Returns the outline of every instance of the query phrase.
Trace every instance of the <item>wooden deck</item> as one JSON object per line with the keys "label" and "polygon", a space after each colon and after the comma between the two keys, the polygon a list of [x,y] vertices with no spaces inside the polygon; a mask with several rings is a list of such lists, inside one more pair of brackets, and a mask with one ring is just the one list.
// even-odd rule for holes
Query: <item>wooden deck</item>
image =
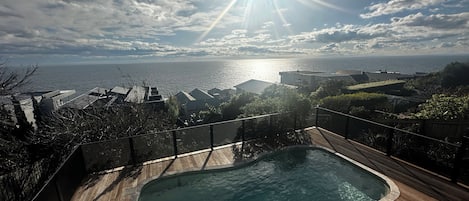
{"label": "wooden deck", "polygon": [[[201,170],[229,166],[251,160],[260,154],[252,149],[241,148],[241,144],[222,147],[219,147],[212,151],[208,150],[183,156],[179,156],[177,159],[169,158],[149,162],[141,166],[133,167],[126,167],[100,174],[88,176],[83,182],[82,186],[77,189],[71,201],[112,201],[116,200],[129,201],[137,201],[138,191],[147,182],[162,176],[183,172]],[[456,185],[450,182],[445,179],[392,157],[388,157],[379,152],[354,142],[348,141],[337,135],[322,129],[313,128],[307,131],[310,134],[313,144],[325,147],[340,153],[365,165],[389,177],[396,183],[399,188],[401,193],[398,200],[405,201],[426,200],[424,201],[439,200],[469,200],[469,190]]]}

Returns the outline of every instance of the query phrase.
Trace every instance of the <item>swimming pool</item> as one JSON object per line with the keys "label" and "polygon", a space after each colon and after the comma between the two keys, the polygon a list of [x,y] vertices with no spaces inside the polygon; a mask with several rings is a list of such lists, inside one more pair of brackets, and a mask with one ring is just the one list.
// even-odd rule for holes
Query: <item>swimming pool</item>
{"label": "swimming pool", "polygon": [[200,201],[210,200],[225,201],[254,201],[271,200],[275,201],[292,200],[318,200],[322,201],[351,200],[380,200],[390,192],[390,186],[383,178],[379,177],[328,151],[317,148],[294,147],[264,156],[253,162],[233,168],[187,173],[157,179],[146,184],[140,193],[139,201],[189,200]]}

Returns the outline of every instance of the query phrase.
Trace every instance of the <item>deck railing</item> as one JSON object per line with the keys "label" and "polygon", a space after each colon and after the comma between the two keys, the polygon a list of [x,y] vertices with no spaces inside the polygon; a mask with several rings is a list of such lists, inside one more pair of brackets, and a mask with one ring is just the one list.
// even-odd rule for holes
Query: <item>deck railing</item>
{"label": "deck railing", "polygon": [[463,136],[459,143],[452,143],[386,125],[357,117],[324,108],[317,107],[315,116],[317,117],[315,125],[340,135],[347,139],[355,141],[373,148],[382,152],[388,156],[392,156],[403,160],[432,171],[448,178],[455,182],[460,182],[465,184],[469,184],[469,130],[466,131],[466,136]]}
{"label": "deck railing", "polygon": [[261,138],[269,135],[273,132],[277,133],[295,129],[313,126],[312,124],[313,120],[309,119],[309,125],[304,121],[296,121],[296,117],[291,114],[271,114],[233,120],[177,129],[154,133],[134,136],[112,140],[89,143],[79,145],[70,155],[41,190],[33,199],[35,201],[66,201],[71,199],[75,190],[81,183],[84,178],[89,174],[124,166],[135,165],[139,165],[147,161],[169,157],[177,158],[179,155],[195,151],[212,149],[218,146]]}
{"label": "deck railing", "polygon": [[33,201],[69,201],[74,192],[88,174],[123,166],[138,165],[146,161],[169,157],[177,157],[181,154],[207,149],[212,149],[217,146],[261,138],[277,133],[285,133],[290,130],[315,126],[324,128],[340,135],[347,139],[356,141],[381,151],[386,155],[400,158],[448,177],[454,182],[462,182],[469,185],[469,170],[466,166],[469,155],[469,138],[465,137],[461,144],[454,144],[421,135],[327,109],[318,107],[313,115],[300,121],[294,114],[272,114],[215,123],[160,132],[123,138],[120,139],[83,144],[77,147],[35,197]]}

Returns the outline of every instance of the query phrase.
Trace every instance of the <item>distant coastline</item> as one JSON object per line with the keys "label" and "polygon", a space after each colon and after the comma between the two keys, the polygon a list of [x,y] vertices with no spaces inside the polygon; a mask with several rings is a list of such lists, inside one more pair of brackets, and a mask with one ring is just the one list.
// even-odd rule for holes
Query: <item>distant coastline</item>
{"label": "distant coastline", "polygon": [[31,90],[76,89],[78,94],[85,92],[97,86],[105,87],[124,86],[146,83],[152,86],[157,86],[163,95],[175,94],[179,91],[189,91],[196,87],[205,90],[216,87],[223,88],[231,88],[235,85],[249,79],[256,79],[274,82],[280,82],[279,71],[306,70],[328,72],[335,72],[339,70],[357,70],[371,72],[381,70],[411,74],[418,72],[435,72],[444,68],[446,64],[454,61],[469,62],[469,55],[420,55],[418,56],[384,56],[356,57],[340,57],[280,59],[263,59],[196,61],[186,62],[182,61],[151,63],[123,64],[84,64],[40,66],[39,70],[32,80]]}

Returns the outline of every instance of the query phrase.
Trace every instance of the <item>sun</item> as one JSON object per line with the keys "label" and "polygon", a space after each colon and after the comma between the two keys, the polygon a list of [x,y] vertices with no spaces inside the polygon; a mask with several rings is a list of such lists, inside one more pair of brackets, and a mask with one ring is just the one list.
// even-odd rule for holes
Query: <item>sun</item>
{"label": "sun", "polygon": [[216,26],[224,17],[227,13],[231,11],[235,5],[239,5],[242,9],[243,23],[246,28],[250,21],[260,20],[258,18],[272,18],[272,13],[278,16],[281,21],[283,26],[290,32],[292,31],[285,25],[289,25],[289,23],[286,19],[281,8],[279,7],[278,0],[231,0],[230,2],[204,32],[197,38],[196,43],[202,41]]}

